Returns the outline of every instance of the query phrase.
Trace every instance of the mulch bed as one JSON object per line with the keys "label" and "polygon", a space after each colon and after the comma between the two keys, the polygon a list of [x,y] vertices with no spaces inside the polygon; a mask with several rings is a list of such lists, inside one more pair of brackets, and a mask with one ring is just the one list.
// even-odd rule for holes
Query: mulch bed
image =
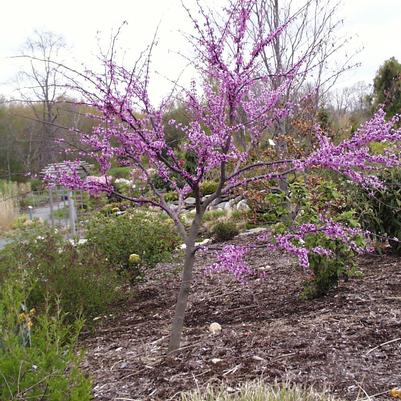
{"label": "mulch bed", "polygon": [[[299,295],[307,273],[299,269],[293,260],[285,256],[272,255],[261,249],[256,249],[250,254],[249,263],[267,275],[264,279],[255,277],[246,285],[240,285],[229,276],[221,274],[207,276],[201,271],[214,260],[213,250],[197,258],[195,278],[186,319],[186,326],[181,350],[166,357],[169,330],[179,283],[179,264],[161,265],[149,272],[146,282],[135,289],[135,294],[130,301],[118,306],[109,316],[103,317],[93,333],[84,335],[81,344],[87,351],[83,367],[93,379],[95,400],[180,400],[180,392],[204,386],[224,383],[233,388],[246,381],[261,378],[268,382],[287,381],[328,389],[342,399],[353,400],[381,393],[374,400],[389,400],[388,389],[401,386],[401,341],[397,340],[401,337],[401,257],[369,255],[360,259],[360,269],[364,275],[341,283],[337,289],[325,297],[311,301],[300,300]],[[224,330],[218,335],[211,334],[208,329],[211,322],[219,322]],[[254,236],[236,238],[233,243],[253,242]]]}

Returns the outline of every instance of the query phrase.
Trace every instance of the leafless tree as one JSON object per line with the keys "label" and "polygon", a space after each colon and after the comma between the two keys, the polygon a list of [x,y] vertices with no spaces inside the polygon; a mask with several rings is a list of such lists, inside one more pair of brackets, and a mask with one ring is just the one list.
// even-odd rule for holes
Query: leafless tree
{"label": "leafless tree", "polygon": [[39,164],[41,167],[56,160],[56,150],[57,129],[55,123],[58,117],[59,112],[58,107],[58,101],[64,97],[64,90],[61,83],[62,77],[59,70],[59,66],[53,61],[59,59],[62,51],[67,48],[63,37],[52,32],[43,32],[35,31],[33,35],[27,40],[23,48],[21,56],[27,61],[27,68],[23,71],[19,73],[20,91],[23,100],[31,105],[34,115],[40,125],[39,134],[36,140],[40,142],[40,157]]}
{"label": "leafless tree", "polygon": [[278,36],[273,39],[270,45],[263,53],[263,66],[272,77],[271,83],[275,88],[280,85],[283,77],[290,67],[301,61],[302,66],[294,83],[288,92],[288,97],[297,99],[307,84],[314,89],[314,98],[317,109],[330,89],[344,72],[357,65],[353,61],[356,52],[346,53],[349,38],[340,35],[339,31],[343,21],[338,17],[341,0],[305,0],[301,1],[287,0],[261,0],[255,9],[254,28],[253,34],[256,35],[260,28],[274,32],[288,22],[288,27]]}
{"label": "leafless tree", "polygon": [[360,81],[349,87],[339,88],[335,90],[330,91],[330,103],[335,112],[340,114],[342,113],[357,112],[366,109],[368,106],[368,99],[372,92],[372,86],[366,83],[367,82]]}

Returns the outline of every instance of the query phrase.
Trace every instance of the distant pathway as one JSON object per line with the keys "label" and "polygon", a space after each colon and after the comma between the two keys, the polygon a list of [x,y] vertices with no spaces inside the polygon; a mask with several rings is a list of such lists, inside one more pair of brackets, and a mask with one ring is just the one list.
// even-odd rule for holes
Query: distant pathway
{"label": "distant pathway", "polygon": [[[34,219],[37,218],[49,223],[51,222],[51,218],[50,205],[34,208],[32,212],[32,216]],[[68,220],[62,219],[55,219],[55,223],[58,225],[67,226],[68,224]],[[0,249],[4,248],[5,245],[11,241],[9,240],[4,238],[0,238]],[[54,211],[55,211],[64,207],[64,203],[60,201],[60,203],[54,205]]]}

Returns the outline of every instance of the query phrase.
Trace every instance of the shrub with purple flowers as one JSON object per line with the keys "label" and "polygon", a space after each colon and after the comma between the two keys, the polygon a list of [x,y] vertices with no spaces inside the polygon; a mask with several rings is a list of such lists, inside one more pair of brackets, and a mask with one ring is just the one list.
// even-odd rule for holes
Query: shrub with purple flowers
{"label": "shrub with purple flowers", "polygon": [[[332,180],[322,180],[320,184],[308,189],[306,185],[299,181],[290,186],[291,200],[292,200],[291,209],[295,210],[292,221],[287,225],[280,223],[274,226],[275,235],[270,246],[271,250],[283,250],[295,256],[298,260],[301,267],[307,270],[313,277],[307,280],[302,296],[306,298],[312,298],[324,295],[332,288],[336,286],[341,277],[347,278],[351,274],[355,272],[356,267],[356,255],[366,251],[367,247],[367,235],[360,227],[353,210],[340,210],[345,198]],[[325,204],[324,214],[321,212]]]}

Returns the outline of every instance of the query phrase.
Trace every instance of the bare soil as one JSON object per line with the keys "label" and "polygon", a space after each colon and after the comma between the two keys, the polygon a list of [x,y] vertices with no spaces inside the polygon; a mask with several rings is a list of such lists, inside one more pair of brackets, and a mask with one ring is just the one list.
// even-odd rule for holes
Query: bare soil
{"label": "bare soil", "polygon": [[[362,257],[359,262],[362,275],[340,283],[337,289],[321,299],[305,301],[298,298],[308,273],[297,268],[295,261],[282,255],[272,255],[261,249],[256,249],[250,254],[249,262],[256,270],[265,272],[265,278],[254,277],[245,285],[238,284],[231,276],[221,274],[210,276],[204,275],[203,268],[213,262],[216,246],[197,258],[195,278],[186,319],[186,326],[181,350],[166,357],[169,330],[179,283],[179,263],[161,265],[149,272],[146,282],[139,285],[130,301],[117,305],[110,315],[102,318],[95,331],[84,335],[81,344],[87,351],[83,367],[93,379],[95,400],[179,400],[181,392],[208,385],[224,383],[233,388],[246,381],[261,378],[268,382],[288,380],[297,383],[328,389],[340,398],[348,400],[362,399],[378,394],[374,400],[389,400],[388,389],[401,386],[401,258],[374,255]],[[221,323],[222,332],[216,336],[209,332],[209,325],[213,322]],[[233,243],[254,242],[254,236],[236,238]]]}

